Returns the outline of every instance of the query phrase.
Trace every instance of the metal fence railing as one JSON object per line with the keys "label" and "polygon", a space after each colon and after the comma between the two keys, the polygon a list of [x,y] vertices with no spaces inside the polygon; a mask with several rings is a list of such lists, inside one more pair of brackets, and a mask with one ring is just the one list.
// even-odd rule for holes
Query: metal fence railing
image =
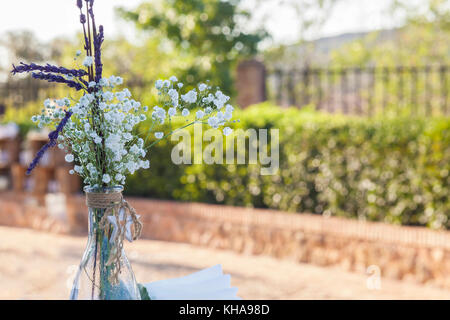
{"label": "metal fence railing", "polygon": [[[362,67],[350,68],[310,68],[287,70],[269,70],[266,74],[266,87],[268,99],[282,106],[292,106],[303,107],[307,105],[314,105],[316,109],[329,112],[339,112],[367,116],[389,112],[397,114],[405,114],[429,116],[450,114],[450,65],[435,65],[431,66]],[[31,101],[38,101],[50,97],[58,97],[67,92],[59,87],[36,81],[30,78],[16,82],[0,84],[0,115],[6,107],[21,108]],[[138,84],[132,87],[137,91],[145,89],[146,84]],[[245,87],[238,90],[246,90]]]}
{"label": "metal fence railing", "polygon": [[20,108],[24,107],[28,102],[42,101],[46,98],[56,96],[57,87],[51,84],[35,81],[37,80],[29,78],[27,79],[23,79],[19,81],[0,83],[0,114],[4,113],[4,112],[7,107]]}
{"label": "metal fence railing", "polygon": [[[58,98],[70,96],[72,91],[65,86],[41,81],[29,77],[15,81],[0,83],[0,115],[4,114],[7,108],[14,108],[18,110],[27,106],[30,102],[42,104],[45,99],[50,98]],[[133,93],[137,95],[150,88],[153,83],[136,83],[128,86]]]}
{"label": "metal fence railing", "polygon": [[444,65],[432,66],[412,66],[349,68],[309,68],[298,70],[273,70],[268,72],[267,84],[269,99],[280,105],[301,107],[312,104],[319,110],[371,116],[383,112],[389,112],[428,116],[444,114],[449,115],[450,66]]}

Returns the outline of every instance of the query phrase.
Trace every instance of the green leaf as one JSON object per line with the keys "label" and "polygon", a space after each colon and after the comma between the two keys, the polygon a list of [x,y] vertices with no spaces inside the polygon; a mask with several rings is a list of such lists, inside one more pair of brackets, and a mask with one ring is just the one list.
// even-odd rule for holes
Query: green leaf
{"label": "green leaf", "polygon": [[141,299],[142,300],[151,300],[151,299],[146,288],[146,287],[141,284],[138,284],[138,287],[140,291]]}

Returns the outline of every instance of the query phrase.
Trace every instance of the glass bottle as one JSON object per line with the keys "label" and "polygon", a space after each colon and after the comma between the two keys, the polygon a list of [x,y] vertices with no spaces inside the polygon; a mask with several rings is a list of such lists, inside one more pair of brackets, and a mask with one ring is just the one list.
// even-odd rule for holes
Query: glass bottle
{"label": "glass bottle", "polygon": [[[103,219],[105,215],[110,216],[119,215],[115,210],[120,210],[118,205],[112,208],[95,208],[88,205],[89,213],[89,233],[87,245],[77,272],[70,295],[70,300],[140,300],[141,298],[136,280],[130,264],[125,254],[122,244],[123,239],[115,242],[112,238],[117,237],[117,225],[109,225],[104,222],[109,219]],[[117,196],[121,199],[123,187],[117,187],[103,188],[100,190],[85,186],[84,190],[87,196],[94,194],[101,199],[102,195],[109,196]],[[110,261],[113,255],[117,258]],[[114,254],[120,252],[119,256]]]}

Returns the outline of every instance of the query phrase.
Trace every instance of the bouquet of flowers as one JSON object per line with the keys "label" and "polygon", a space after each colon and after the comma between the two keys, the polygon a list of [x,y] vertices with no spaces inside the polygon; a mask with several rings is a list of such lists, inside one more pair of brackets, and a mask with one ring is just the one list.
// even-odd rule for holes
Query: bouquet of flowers
{"label": "bouquet of flowers", "polygon": [[[157,80],[155,84],[161,106],[154,106],[152,110],[133,99],[128,89],[118,89],[124,80],[117,76],[103,77],[102,46],[104,39],[104,28],[96,25],[93,8],[95,0],[77,0],[76,4],[80,11],[80,20],[83,30],[85,55],[79,50],[74,60],[83,64],[73,69],[51,65],[42,65],[22,63],[13,67],[12,73],[31,73],[32,78],[63,84],[81,93],[78,100],[68,97],[56,100],[46,99],[42,113],[31,118],[40,127],[56,127],[49,135],[49,141],[37,154],[26,172],[31,174],[48,148],[57,147],[66,151],[65,161],[75,164],[70,174],[77,174],[83,179],[89,210],[90,233],[87,247],[72,289],[71,298],[110,299],[139,299],[141,294],[123,250],[122,242],[124,238],[132,241],[138,238],[142,227],[136,212],[122,197],[122,191],[128,174],[133,174],[140,169],[148,169],[151,165],[147,158],[150,148],[176,131],[197,123],[203,123],[217,129],[221,128],[226,136],[233,131],[226,125],[232,122],[233,107],[227,103],[229,98],[218,89],[204,83],[187,92],[182,92],[184,86],[174,75],[166,80]],[[153,128],[169,122],[175,117],[186,118],[186,125],[166,132],[152,132]],[[142,137],[136,133],[135,126],[144,121],[150,122],[149,131]],[[157,139],[150,143],[148,139],[153,135]]]}

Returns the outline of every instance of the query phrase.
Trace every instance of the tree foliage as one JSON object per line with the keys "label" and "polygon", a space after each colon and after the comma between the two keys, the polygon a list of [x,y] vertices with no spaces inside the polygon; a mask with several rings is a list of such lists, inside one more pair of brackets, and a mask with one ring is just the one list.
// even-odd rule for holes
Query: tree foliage
{"label": "tree foliage", "polygon": [[[239,8],[240,0],[225,1],[221,0],[160,0],[150,2],[146,1],[135,9],[130,11],[119,9],[120,15],[126,19],[135,23],[138,28],[145,31],[151,38],[157,39],[167,52],[176,51],[183,63],[178,66],[178,73],[183,81],[187,83],[193,83],[195,79],[209,79],[213,85],[219,85],[227,92],[232,92],[233,70],[239,60],[257,54],[258,44],[268,35],[263,29],[250,33],[245,31],[243,27],[249,20],[251,14]],[[155,59],[154,63],[159,63]]]}
{"label": "tree foliage", "polygon": [[401,27],[392,31],[389,37],[380,37],[381,32],[373,32],[364,38],[351,42],[332,52],[332,66],[359,66],[376,65],[381,66],[411,65],[413,66],[422,65],[445,64],[450,62],[450,9],[448,2],[440,0],[429,0],[419,6],[413,5],[411,1],[396,0],[393,5],[392,10],[393,15],[406,17],[406,23]]}

